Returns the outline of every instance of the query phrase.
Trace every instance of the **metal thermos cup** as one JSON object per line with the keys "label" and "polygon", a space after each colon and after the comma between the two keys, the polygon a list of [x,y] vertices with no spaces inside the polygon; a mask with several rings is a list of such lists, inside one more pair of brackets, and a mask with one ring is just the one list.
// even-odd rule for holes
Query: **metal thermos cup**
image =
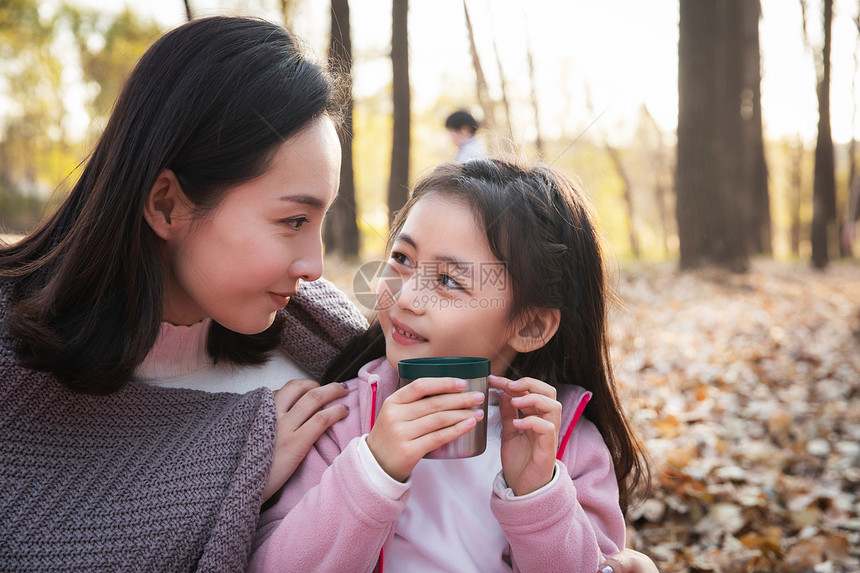
{"label": "metal thermos cup", "polygon": [[470,431],[456,439],[425,455],[424,458],[437,459],[466,458],[479,455],[486,450],[487,436],[488,378],[490,371],[490,360],[485,358],[465,357],[435,357],[402,360],[398,362],[398,368],[400,380],[398,387],[402,387],[418,378],[431,377],[453,377],[467,380],[464,392],[483,392],[485,401],[479,406],[483,411],[485,416]]}

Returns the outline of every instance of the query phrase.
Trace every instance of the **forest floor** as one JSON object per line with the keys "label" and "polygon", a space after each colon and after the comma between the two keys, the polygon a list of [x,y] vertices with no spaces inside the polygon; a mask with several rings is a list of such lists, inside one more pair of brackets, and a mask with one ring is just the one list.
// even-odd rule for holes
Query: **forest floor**
{"label": "forest floor", "polygon": [[[837,263],[818,273],[804,263],[753,262],[750,272],[738,275],[714,270],[680,273],[673,263],[622,264],[613,281],[620,300],[613,308],[610,324],[613,358],[625,408],[650,455],[653,487],[649,498],[630,509],[628,545],[652,556],[662,573],[739,572],[860,572],[860,263]],[[354,265],[327,260],[326,276],[351,294]]]}
{"label": "forest floor", "polygon": [[652,556],[664,573],[717,571],[838,572],[860,571],[860,363],[860,264],[838,263],[819,273],[807,265],[756,261],[749,273],[738,275],[715,270],[680,274],[673,265],[628,266],[621,271],[617,286],[623,305],[614,312],[610,327],[617,378],[625,387],[625,407],[644,441],[653,464],[653,491],[648,500],[631,511],[630,545]]}

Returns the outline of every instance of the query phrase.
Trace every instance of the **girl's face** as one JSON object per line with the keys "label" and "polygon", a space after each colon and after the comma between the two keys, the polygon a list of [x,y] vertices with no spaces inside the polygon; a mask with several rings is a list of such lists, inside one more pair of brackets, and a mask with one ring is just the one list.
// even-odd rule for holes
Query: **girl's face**
{"label": "girl's face", "polygon": [[493,374],[503,374],[516,353],[509,343],[511,337],[508,311],[511,301],[509,277],[503,263],[493,256],[484,232],[465,203],[435,192],[415,204],[394,241],[387,268],[377,287],[379,319],[385,336],[387,359],[395,368],[400,359],[443,356],[469,356],[490,358]]}
{"label": "girl's face", "polygon": [[165,320],[175,324],[191,324],[208,316],[228,329],[245,334],[259,333],[271,325],[278,309],[282,308],[297,291],[300,280],[313,281],[320,277],[323,269],[321,234],[322,219],[337,194],[341,156],[338,138],[331,119],[323,117],[286,141],[279,149],[266,173],[229,191],[217,207],[199,218],[184,217],[179,225],[184,225],[176,240],[166,241],[168,275]]}

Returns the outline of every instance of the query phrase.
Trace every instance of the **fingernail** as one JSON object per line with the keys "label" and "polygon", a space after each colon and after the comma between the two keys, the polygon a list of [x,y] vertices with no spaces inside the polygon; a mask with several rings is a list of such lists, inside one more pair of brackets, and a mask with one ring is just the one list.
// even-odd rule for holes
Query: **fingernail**
{"label": "fingernail", "polygon": [[455,382],[456,386],[461,389],[466,387],[466,380],[462,379],[457,379]]}
{"label": "fingernail", "polygon": [[341,382],[340,384],[346,389],[350,388],[349,387],[347,383],[345,382]]}
{"label": "fingernail", "polygon": [[475,420],[479,421],[483,419],[484,415],[484,413],[482,409],[477,409],[479,410],[474,410],[474,414],[473,416]]}
{"label": "fingernail", "polygon": [[474,392],[473,397],[475,402],[481,404],[484,400],[484,394],[480,392]]}
{"label": "fingernail", "polygon": [[598,573],[614,573],[614,569],[609,565],[605,565],[598,570]]}
{"label": "fingernail", "polygon": [[345,404],[343,404],[343,407],[348,411],[350,410],[349,406]]}

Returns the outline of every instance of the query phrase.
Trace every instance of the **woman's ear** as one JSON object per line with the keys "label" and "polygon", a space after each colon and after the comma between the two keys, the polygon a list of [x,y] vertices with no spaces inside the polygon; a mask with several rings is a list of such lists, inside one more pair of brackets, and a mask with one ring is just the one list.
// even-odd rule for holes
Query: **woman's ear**
{"label": "woman's ear", "polygon": [[159,173],[154,184],[147,195],[144,207],[144,217],[148,224],[159,237],[165,240],[169,240],[180,226],[179,223],[183,220],[187,210],[188,201],[183,192],[180,184],[174,173],[168,168]]}
{"label": "woman's ear", "polygon": [[519,353],[531,352],[545,346],[557,331],[560,323],[560,309],[532,309],[524,313],[509,341],[509,345]]}

